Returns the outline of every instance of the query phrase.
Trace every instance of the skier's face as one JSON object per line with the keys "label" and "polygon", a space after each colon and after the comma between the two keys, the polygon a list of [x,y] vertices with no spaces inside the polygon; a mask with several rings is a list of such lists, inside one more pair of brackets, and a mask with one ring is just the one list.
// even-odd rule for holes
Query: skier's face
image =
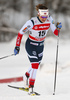
{"label": "skier's face", "polygon": [[45,22],[48,17],[49,14],[48,9],[38,9],[38,13],[39,19],[42,21],[40,22]]}
{"label": "skier's face", "polygon": [[42,21],[40,22],[45,22],[47,18],[47,16],[39,16],[39,19]]}

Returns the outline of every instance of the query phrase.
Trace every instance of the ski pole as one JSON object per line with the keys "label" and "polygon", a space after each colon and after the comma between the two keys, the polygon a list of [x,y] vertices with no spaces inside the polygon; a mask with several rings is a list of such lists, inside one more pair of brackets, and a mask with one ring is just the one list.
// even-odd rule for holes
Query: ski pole
{"label": "ski pole", "polygon": [[8,55],[0,58],[0,60],[14,55],[16,54],[10,54],[12,55]]}
{"label": "ski pole", "polygon": [[56,83],[57,70],[58,58],[58,53],[59,41],[59,29],[58,32],[57,43],[56,56],[55,68],[55,72],[54,83],[54,90],[53,95],[55,95]]}

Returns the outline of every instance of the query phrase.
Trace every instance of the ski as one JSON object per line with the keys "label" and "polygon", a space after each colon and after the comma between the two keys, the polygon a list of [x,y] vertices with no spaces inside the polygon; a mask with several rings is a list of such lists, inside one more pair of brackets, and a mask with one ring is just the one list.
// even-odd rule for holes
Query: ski
{"label": "ski", "polygon": [[[24,91],[29,92],[29,88],[19,87],[9,85],[7,86],[15,89],[18,89]],[[39,96],[40,94],[36,92],[34,92],[28,95],[34,96],[37,95]]]}

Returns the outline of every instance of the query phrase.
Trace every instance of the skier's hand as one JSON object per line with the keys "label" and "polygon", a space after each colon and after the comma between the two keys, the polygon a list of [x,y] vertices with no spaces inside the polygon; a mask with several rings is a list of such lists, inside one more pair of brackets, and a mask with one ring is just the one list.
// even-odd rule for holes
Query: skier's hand
{"label": "skier's hand", "polygon": [[17,45],[14,50],[14,54],[17,55],[19,53],[20,49],[19,45],[18,47]]}
{"label": "skier's hand", "polygon": [[62,26],[61,22],[59,22],[61,23],[57,22],[56,26],[58,30],[62,28]]}

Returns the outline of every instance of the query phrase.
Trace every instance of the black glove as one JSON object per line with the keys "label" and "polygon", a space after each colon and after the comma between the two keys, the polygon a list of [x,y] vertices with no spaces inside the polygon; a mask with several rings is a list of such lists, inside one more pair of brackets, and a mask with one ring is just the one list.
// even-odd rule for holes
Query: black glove
{"label": "black glove", "polygon": [[18,47],[17,45],[14,50],[14,54],[17,55],[19,53],[20,49],[19,45]]}

